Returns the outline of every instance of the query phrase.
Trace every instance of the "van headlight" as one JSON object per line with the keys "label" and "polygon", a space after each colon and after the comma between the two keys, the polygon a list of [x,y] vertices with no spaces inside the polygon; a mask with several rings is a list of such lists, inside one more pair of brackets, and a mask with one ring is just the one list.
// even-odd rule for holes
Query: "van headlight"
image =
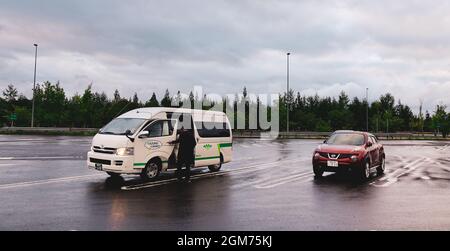
{"label": "van headlight", "polygon": [[125,147],[123,148],[117,148],[116,150],[116,154],[121,156],[134,155],[134,147]]}

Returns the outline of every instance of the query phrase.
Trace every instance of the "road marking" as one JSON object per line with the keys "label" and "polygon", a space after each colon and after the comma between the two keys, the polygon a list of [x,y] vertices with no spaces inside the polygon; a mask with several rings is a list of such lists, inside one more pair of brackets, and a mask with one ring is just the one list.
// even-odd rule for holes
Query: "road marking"
{"label": "road marking", "polygon": [[45,184],[62,182],[73,181],[92,178],[96,177],[105,176],[102,174],[92,174],[90,175],[71,176],[69,177],[56,178],[48,179],[31,181],[14,183],[4,184],[0,185],[0,189],[5,189],[23,187]]}
{"label": "road marking", "polygon": [[[292,163],[292,161],[297,159],[286,159],[286,160],[270,162],[268,163],[263,163],[249,166],[216,172],[212,173],[210,172],[199,174],[192,175],[191,178],[193,180],[198,179],[203,177],[207,177],[220,176],[228,174],[239,174],[256,171],[268,168],[274,167],[274,166],[286,163]],[[153,181],[134,185],[124,186],[120,189],[125,190],[134,190],[152,187],[168,184],[177,181],[177,178],[173,178],[169,179],[156,181]]]}
{"label": "road marking", "polygon": [[435,160],[431,160],[431,163],[438,165],[440,168],[448,172],[450,172],[450,168],[439,161]]}
{"label": "road marking", "polygon": [[407,165],[402,168],[396,170],[392,173],[378,180],[384,182],[383,184],[375,184],[379,182],[376,182],[369,184],[372,185],[376,187],[387,187],[397,182],[400,177],[413,171],[419,167],[426,160],[426,156],[422,158],[414,160],[416,161],[411,162]]}
{"label": "road marking", "polygon": [[14,166],[14,164],[6,163],[0,163],[0,166]]}
{"label": "road marking", "polygon": [[294,181],[301,179],[312,177],[313,175],[311,171],[306,171],[298,174],[286,176],[281,178],[271,180],[268,182],[256,185],[253,187],[260,189],[271,188],[275,187]]}
{"label": "road marking", "polygon": [[253,187],[260,189],[264,189],[271,188],[285,184],[291,182],[301,179],[312,177],[313,175],[309,170],[308,172],[304,172],[296,175],[293,175],[278,179],[274,180],[271,180],[271,181],[264,184],[256,185]]}
{"label": "road marking", "polygon": [[14,157],[0,157],[0,160],[29,160],[54,159],[84,159],[84,156],[80,156],[82,155],[78,156],[32,156]]}

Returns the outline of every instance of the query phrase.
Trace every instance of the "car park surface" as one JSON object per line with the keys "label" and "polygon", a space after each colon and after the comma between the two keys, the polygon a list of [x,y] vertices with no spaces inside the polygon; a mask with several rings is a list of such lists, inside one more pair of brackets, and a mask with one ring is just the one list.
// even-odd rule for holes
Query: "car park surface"
{"label": "car park surface", "polygon": [[172,172],[163,173],[157,181],[144,182],[136,175],[126,175],[121,179],[110,178],[104,173],[86,168],[86,153],[90,147],[91,137],[22,136],[0,135],[0,230],[7,230],[395,230],[399,229],[418,230],[450,229],[450,143],[446,141],[382,141],[386,154],[386,173],[381,176],[374,175],[366,182],[355,182],[347,176],[338,174],[325,174],[322,179],[315,179],[311,167],[311,155],[314,149],[323,140],[301,140],[297,139],[281,140],[237,139],[233,140],[233,161],[223,166],[220,172],[210,173],[207,168],[193,170],[193,182],[189,184],[177,183]]}

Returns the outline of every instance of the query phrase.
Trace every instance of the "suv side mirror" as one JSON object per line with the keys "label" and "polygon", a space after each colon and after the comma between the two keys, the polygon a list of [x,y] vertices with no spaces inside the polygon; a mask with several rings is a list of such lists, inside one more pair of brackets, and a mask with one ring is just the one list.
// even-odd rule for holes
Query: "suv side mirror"
{"label": "suv side mirror", "polygon": [[370,141],[366,143],[366,147],[371,147],[373,145],[372,142],[370,142]]}

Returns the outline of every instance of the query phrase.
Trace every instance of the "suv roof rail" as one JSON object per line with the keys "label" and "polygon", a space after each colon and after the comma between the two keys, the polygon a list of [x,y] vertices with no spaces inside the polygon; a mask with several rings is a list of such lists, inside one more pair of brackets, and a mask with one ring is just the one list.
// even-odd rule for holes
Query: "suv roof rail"
{"label": "suv roof rail", "polygon": [[356,132],[353,130],[337,130],[334,132]]}

